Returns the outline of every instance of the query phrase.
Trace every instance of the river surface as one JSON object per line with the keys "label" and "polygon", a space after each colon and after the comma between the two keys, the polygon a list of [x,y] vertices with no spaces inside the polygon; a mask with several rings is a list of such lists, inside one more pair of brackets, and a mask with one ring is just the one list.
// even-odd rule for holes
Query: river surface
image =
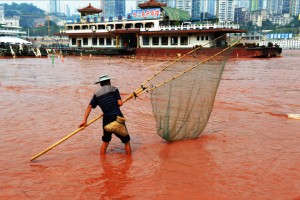
{"label": "river surface", "polygon": [[[32,58],[0,59],[0,76],[0,199],[18,200],[22,199],[52,199],[56,200],[71,199],[115,199],[180,200],[184,199],[225,200],[260,199],[293,200],[300,199],[300,120],[287,117],[291,114],[300,114],[300,50],[284,50],[282,57],[269,59],[231,59],[226,65],[216,98],[212,114],[205,130],[197,139],[168,143],[156,134],[156,127],[149,96],[145,94],[135,100],[131,100],[122,106],[122,110],[127,119],[127,126],[131,136],[132,158],[125,157],[123,144],[114,136],[105,156],[99,156],[102,132],[101,128],[102,120],[97,121],[31,163],[30,158],[47,148],[76,129],[82,121],[85,110],[93,94],[99,86],[94,84],[100,75],[107,73],[114,78],[111,83],[118,87],[124,99],[154,73],[154,69],[163,66],[163,61],[148,60],[126,60],[121,58],[93,57],[74,58],[56,59],[53,66],[50,58]],[[100,109],[94,109],[88,119],[96,117],[101,114]]]}

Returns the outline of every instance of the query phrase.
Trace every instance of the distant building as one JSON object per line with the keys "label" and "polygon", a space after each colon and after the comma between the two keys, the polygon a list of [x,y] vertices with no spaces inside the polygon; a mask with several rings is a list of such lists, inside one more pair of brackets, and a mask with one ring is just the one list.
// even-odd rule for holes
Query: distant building
{"label": "distant building", "polygon": [[290,13],[290,0],[283,0],[283,5],[282,12],[285,13]]}
{"label": "distant building", "polygon": [[214,0],[192,0],[192,11],[191,15],[193,18],[200,19],[208,17],[204,14],[208,13],[210,15],[215,15],[216,13],[215,6],[216,8],[216,1]]}
{"label": "distant building", "polygon": [[4,21],[4,6],[0,5],[0,23]]}
{"label": "distant building", "polygon": [[50,14],[54,14],[58,13],[58,1],[56,0],[49,0],[50,10]]}
{"label": "distant building", "polygon": [[281,26],[283,26],[289,24],[293,19],[294,18],[289,15],[291,14],[285,13],[287,14],[271,15],[269,18],[269,19],[273,24],[277,24]]}
{"label": "distant building", "polygon": [[5,24],[10,26],[19,27],[20,27],[20,17],[18,16],[9,17],[5,17],[5,15],[4,6],[0,5],[0,23]]}
{"label": "distant building", "polygon": [[246,25],[247,21],[246,19],[247,13],[248,12],[246,8],[242,7],[238,8],[235,8],[234,18],[234,22],[237,24],[242,25]]}
{"label": "distant building", "polygon": [[264,6],[263,1],[264,0],[249,0],[250,2],[250,9],[248,10],[253,11],[262,10],[263,8],[263,4]]}
{"label": "distant building", "polygon": [[293,16],[298,16],[300,13],[300,0],[290,0],[290,14]]}
{"label": "distant building", "polygon": [[102,4],[103,15],[106,17],[116,17],[120,15],[122,16],[126,16],[125,9],[125,0],[102,0],[101,4]]}
{"label": "distant building", "polygon": [[262,27],[262,22],[267,20],[268,18],[268,14],[267,10],[255,10],[257,11],[249,12],[249,16],[247,17],[248,21],[252,21],[253,25],[255,25],[259,27]]}
{"label": "distant building", "polygon": [[174,1],[175,3],[174,8],[175,6],[175,8],[187,11],[191,16],[192,14],[192,0],[176,0]]}
{"label": "distant building", "polygon": [[270,14],[282,14],[283,4],[283,0],[267,0],[267,10],[269,13]]}
{"label": "distant building", "polygon": [[236,0],[235,3],[235,7],[238,8],[246,8],[248,11],[250,7],[250,0]]}
{"label": "distant building", "polygon": [[216,7],[216,14],[219,19],[219,22],[234,22],[234,0],[217,0]]}
{"label": "distant building", "polygon": [[66,4],[66,11],[67,17],[70,17],[71,15],[70,8],[69,4]]}

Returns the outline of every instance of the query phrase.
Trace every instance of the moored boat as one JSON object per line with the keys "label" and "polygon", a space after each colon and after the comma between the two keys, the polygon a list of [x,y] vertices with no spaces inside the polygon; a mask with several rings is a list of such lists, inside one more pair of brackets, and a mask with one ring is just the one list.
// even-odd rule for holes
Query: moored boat
{"label": "moored boat", "polygon": [[[241,35],[247,31],[240,29],[239,25],[229,23],[191,22],[191,16],[185,11],[168,7],[164,4],[151,0],[143,4],[139,4],[140,10],[134,10],[125,18],[120,16],[116,18],[111,17],[107,19],[99,14],[103,11],[94,7],[90,4],[86,7],[78,10],[81,14],[79,19],[71,19],[66,22],[65,29],[56,35],[69,37],[69,47],[62,50],[65,54],[89,54],[96,55],[100,54],[119,55],[133,54],[137,56],[175,56],[179,54],[184,54],[196,48],[201,47],[201,52],[209,56],[228,46],[228,34]],[[272,57],[280,55],[282,50],[280,47],[253,47],[240,43],[230,57]]]}
{"label": "moored boat", "polygon": [[46,49],[40,48],[33,46],[31,42],[24,39],[19,36],[27,33],[23,31],[20,31],[21,27],[9,25],[5,23],[1,23],[0,26],[0,56],[3,57],[18,57],[23,56],[21,57],[33,56],[38,57],[47,56],[47,52]]}

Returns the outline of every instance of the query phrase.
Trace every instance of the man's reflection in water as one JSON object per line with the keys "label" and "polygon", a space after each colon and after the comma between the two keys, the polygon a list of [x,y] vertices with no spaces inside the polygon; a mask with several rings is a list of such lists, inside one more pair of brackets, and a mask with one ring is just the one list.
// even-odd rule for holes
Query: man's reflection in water
{"label": "man's reflection in water", "polygon": [[130,170],[132,163],[132,157],[129,157],[125,155],[118,155],[118,157],[113,156],[111,155],[107,156],[105,155],[101,155],[100,158],[100,165],[103,169],[102,176],[103,185],[102,183],[101,199],[110,199],[114,198],[123,199],[129,198],[131,197],[126,186],[128,186],[133,180],[130,176]]}

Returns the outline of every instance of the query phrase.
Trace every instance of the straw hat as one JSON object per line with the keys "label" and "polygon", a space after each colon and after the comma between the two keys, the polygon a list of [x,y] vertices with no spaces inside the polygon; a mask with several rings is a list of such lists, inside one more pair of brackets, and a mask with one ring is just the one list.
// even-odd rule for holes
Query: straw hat
{"label": "straw hat", "polygon": [[105,75],[101,75],[99,78],[99,81],[94,84],[97,84],[104,81],[109,80],[113,77],[109,77],[109,75],[107,74],[103,74]]}
{"label": "straw hat", "polygon": [[110,123],[103,128],[106,130],[106,131],[121,135],[122,136],[127,136],[128,134],[127,127],[126,129],[125,122],[125,118],[118,116],[117,117],[116,121]]}

